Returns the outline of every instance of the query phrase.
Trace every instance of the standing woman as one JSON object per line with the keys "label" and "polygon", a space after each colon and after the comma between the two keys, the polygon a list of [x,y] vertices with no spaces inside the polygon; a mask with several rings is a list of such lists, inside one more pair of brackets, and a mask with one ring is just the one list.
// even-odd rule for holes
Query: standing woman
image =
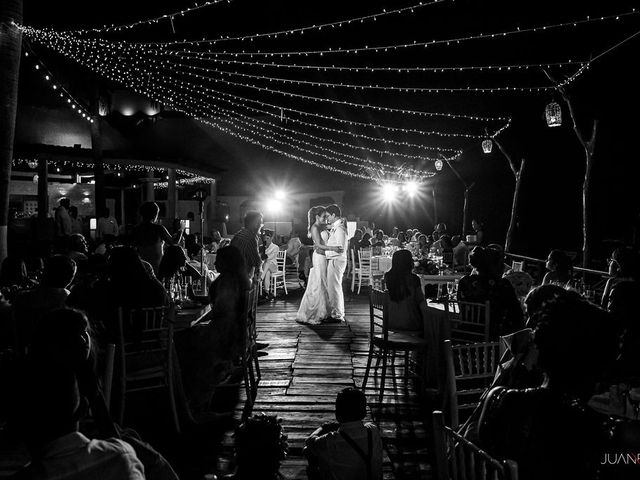
{"label": "standing woman", "polygon": [[329,235],[326,229],[326,209],[322,205],[310,209],[308,213],[308,236],[313,240],[314,248],[312,259],[312,267],[309,273],[306,289],[296,316],[296,322],[310,324],[319,324],[329,315],[326,279],[327,275],[327,260],[325,254],[326,250],[336,250],[336,247],[330,247],[326,245]]}
{"label": "standing woman", "polygon": [[134,229],[133,234],[133,238],[139,254],[141,258],[151,264],[156,275],[158,271],[163,254],[164,244],[175,245],[179,243],[182,237],[182,230],[181,228],[175,236],[171,236],[165,227],[157,223],[159,212],[159,206],[154,202],[146,202],[140,206],[140,213],[142,220]]}

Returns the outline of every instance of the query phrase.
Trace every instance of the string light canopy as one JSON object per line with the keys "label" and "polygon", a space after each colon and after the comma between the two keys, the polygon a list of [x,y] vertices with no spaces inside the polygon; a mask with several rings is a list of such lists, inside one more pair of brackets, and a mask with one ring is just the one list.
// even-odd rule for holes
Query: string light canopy
{"label": "string light canopy", "polygon": [[441,159],[437,159],[434,163],[434,164],[436,171],[441,171],[443,167],[443,162]]}
{"label": "string light canopy", "polygon": [[545,110],[545,116],[548,127],[557,127],[562,125],[562,110],[560,105],[557,102],[553,101],[546,105]]}
{"label": "string light canopy", "polygon": [[486,139],[482,141],[482,149],[485,154],[487,154],[491,153],[493,144],[492,140],[490,138],[486,138]]}

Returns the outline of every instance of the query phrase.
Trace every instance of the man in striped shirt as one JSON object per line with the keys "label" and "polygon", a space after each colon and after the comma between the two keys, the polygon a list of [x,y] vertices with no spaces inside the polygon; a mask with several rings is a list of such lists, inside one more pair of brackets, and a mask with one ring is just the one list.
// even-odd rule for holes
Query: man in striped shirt
{"label": "man in striped shirt", "polygon": [[263,224],[263,214],[257,211],[248,211],[244,218],[244,227],[235,234],[231,241],[231,246],[237,247],[245,261],[250,279],[254,279],[256,276],[260,279],[262,260],[258,248],[258,234]]}

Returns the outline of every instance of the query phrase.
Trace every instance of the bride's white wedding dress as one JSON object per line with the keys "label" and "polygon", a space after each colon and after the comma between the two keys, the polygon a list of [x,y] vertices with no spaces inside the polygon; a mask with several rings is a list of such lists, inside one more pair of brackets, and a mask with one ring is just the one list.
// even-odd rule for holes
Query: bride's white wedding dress
{"label": "bride's white wedding dress", "polygon": [[[329,317],[327,287],[326,283],[327,273],[327,260],[325,256],[314,251],[312,258],[312,267],[310,270],[305,292],[296,316],[296,321],[307,324],[321,324],[323,319]],[[321,238],[325,244],[330,234],[325,230],[321,232]]]}

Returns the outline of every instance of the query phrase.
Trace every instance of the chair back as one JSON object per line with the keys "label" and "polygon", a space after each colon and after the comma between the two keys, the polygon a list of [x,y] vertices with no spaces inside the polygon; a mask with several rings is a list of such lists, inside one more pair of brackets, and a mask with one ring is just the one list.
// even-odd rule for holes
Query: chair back
{"label": "chair back", "polygon": [[388,340],[388,302],[389,300],[388,293],[374,288],[370,287],[369,297],[370,309],[370,341],[373,341],[374,336],[382,334],[385,342]]}
{"label": "chair back", "polygon": [[456,429],[462,417],[468,417],[477,406],[486,389],[490,387],[498,367],[500,356],[500,342],[492,342],[461,345],[452,345],[451,340],[445,340],[444,344],[445,364],[445,376],[446,380],[444,392],[445,408],[446,414],[450,410],[452,428]]}
{"label": "chair back", "polygon": [[276,260],[278,271],[283,272],[285,271],[286,265],[286,250],[279,250],[276,256]]}
{"label": "chair back", "polygon": [[464,343],[479,342],[489,342],[490,320],[490,305],[488,301],[483,303],[460,301],[445,302],[445,312],[451,327],[451,338],[456,341]]}
{"label": "chair back", "polygon": [[118,311],[119,329],[119,351],[123,376],[125,380],[133,373],[131,366],[133,359],[142,359],[141,365],[145,363],[143,357],[152,357],[164,367],[164,371],[159,371],[156,376],[159,381],[145,386],[149,388],[165,385],[164,378],[173,367],[173,350],[172,346],[173,334],[173,323],[169,321],[169,310],[166,306],[125,310],[120,307]]}
{"label": "chair back", "polygon": [[511,267],[514,272],[520,272],[524,270],[524,261],[513,261],[512,263],[512,267]]}
{"label": "chair back", "polygon": [[457,433],[452,429],[446,426],[444,422],[444,414],[440,411],[434,411],[432,415],[434,461],[435,479],[440,480],[518,480],[518,470],[517,463],[511,460],[500,461],[494,458],[474,444]]}
{"label": "chair back", "polygon": [[442,262],[448,266],[453,266],[454,260],[454,256],[453,251],[444,251],[442,255],[443,257]]}

